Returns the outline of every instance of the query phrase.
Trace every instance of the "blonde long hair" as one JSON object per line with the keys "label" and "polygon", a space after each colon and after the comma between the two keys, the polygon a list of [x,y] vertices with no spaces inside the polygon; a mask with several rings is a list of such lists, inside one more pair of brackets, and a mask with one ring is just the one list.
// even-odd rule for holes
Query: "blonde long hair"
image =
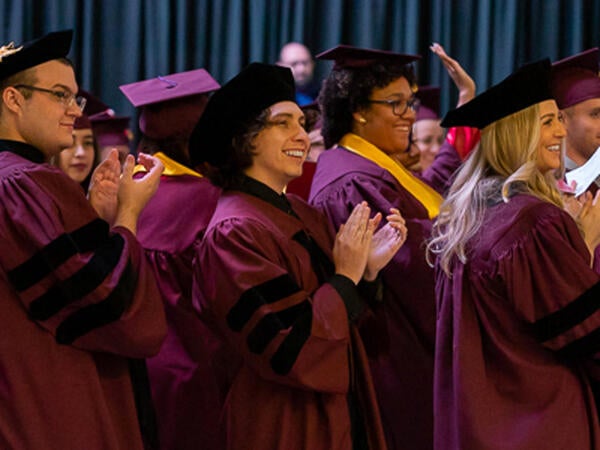
{"label": "blonde long hair", "polygon": [[520,192],[525,192],[563,208],[563,203],[552,171],[544,174],[537,169],[538,148],[540,136],[539,103],[490,124],[482,130],[479,148],[475,149],[458,173],[446,199],[440,207],[440,213],[433,227],[432,236],[427,247],[427,257],[429,264],[437,256],[441,268],[450,277],[452,273],[452,263],[455,258],[465,264],[468,260],[467,244],[479,231],[489,201],[500,200],[509,202],[511,189],[517,182]]}

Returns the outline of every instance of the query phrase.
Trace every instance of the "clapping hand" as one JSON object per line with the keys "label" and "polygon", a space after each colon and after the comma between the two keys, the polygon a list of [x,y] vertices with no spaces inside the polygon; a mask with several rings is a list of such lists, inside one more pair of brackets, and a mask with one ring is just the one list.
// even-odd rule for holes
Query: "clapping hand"
{"label": "clapping hand", "polygon": [[119,160],[117,149],[112,149],[107,158],[98,165],[91,176],[88,192],[88,198],[90,203],[100,217],[112,225],[116,217],[118,201],[118,193],[121,170],[121,166]]}
{"label": "clapping hand", "polygon": [[372,239],[364,275],[364,279],[368,281],[373,281],[377,276],[379,272],[393,257],[405,242],[407,237],[407,230],[404,219],[397,208],[390,208],[390,215],[386,216],[387,223],[374,234]]}

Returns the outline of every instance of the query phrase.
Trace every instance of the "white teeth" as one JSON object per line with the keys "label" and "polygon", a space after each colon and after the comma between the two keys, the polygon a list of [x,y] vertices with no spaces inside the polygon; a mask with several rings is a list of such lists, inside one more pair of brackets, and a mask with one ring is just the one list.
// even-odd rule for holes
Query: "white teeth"
{"label": "white teeth", "polygon": [[551,145],[553,146],[549,146],[546,148],[550,151],[556,152],[560,151],[560,145]]}
{"label": "white teeth", "polygon": [[304,153],[303,151],[299,151],[291,150],[292,151],[287,151],[285,152],[287,156],[300,157],[301,157],[305,154]]}

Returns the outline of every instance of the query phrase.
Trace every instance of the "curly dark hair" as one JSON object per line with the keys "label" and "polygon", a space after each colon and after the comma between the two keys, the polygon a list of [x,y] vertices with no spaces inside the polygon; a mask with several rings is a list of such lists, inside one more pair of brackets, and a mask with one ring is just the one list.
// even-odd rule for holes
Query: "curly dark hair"
{"label": "curly dark hair", "polygon": [[228,189],[240,183],[244,176],[244,170],[251,166],[255,148],[254,141],[257,135],[269,125],[270,108],[266,108],[256,116],[239,126],[231,141],[231,147],[226,152],[229,156],[228,160],[217,168],[207,163],[196,168],[214,184],[224,189]]}
{"label": "curly dark hair", "polygon": [[368,107],[371,94],[374,88],[383,88],[395,80],[402,77],[406,78],[411,86],[415,84],[415,78],[414,71],[411,65],[392,63],[378,63],[369,67],[333,69],[324,82],[318,98],[323,120],[322,134],[324,139],[325,148],[330,148],[335,144],[346,134],[352,131],[353,118],[352,114],[360,109]]}

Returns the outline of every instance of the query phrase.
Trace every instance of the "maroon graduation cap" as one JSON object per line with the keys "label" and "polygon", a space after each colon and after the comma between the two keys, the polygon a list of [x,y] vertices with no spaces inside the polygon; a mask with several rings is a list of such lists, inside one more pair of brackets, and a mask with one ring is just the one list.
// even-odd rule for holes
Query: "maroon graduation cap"
{"label": "maroon graduation cap", "polygon": [[598,76],[600,50],[596,47],[555,62],[552,66],[552,88],[555,99],[559,108],[563,109],[593,98],[600,98],[600,79]]}

